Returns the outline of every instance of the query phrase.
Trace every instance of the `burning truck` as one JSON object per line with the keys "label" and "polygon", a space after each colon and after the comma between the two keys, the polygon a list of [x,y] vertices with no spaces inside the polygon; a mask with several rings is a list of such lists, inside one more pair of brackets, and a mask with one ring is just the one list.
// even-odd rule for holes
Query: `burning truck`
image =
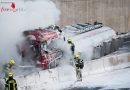
{"label": "burning truck", "polygon": [[23,32],[23,34],[25,37],[25,41],[20,45],[18,45],[19,52],[22,58],[23,62],[26,60],[30,60],[34,62],[35,65],[44,69],[50,68],[54,67],[58,65],[58,61],[62,56],[62,51],[63,50],[52,47],[49,46],[52,46],[51,43],[53,41],[60,38],[60,32],[57,31],[53,29],[48,28],[42,29],[40,28],[38,29],[26,31]]}

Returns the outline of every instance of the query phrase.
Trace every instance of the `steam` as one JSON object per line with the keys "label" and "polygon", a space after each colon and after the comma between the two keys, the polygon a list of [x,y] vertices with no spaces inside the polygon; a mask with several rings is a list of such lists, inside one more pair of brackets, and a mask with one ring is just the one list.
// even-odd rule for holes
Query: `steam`
{"label": "steam", "polygon": [[[53,2],[49,0],[45,0],[29,1],[26,2],[22,1],[13,0],[13,3],[14,1],[17,9],[18,7],[18,10],[13,12],[14,11],[6,11],[0,12],[0,64],[3,64],[7,62],[12,58],[16,60],[17,64],[18,63],[20,62],[20,58],[17,52],[16,45],[23,40],[22,33],[22,32],[26,30],[33,29],[41,27],[43,28],[49,25],[54,24],[59,20],[59,16],[60,14],[59,10],[58,10]],[[2,3],[0,6],[1,9],[3,7],[10,8],[10,4],[9,3],[7,4]],[[6,0],[6,2],[10,2],[10,0]]]}

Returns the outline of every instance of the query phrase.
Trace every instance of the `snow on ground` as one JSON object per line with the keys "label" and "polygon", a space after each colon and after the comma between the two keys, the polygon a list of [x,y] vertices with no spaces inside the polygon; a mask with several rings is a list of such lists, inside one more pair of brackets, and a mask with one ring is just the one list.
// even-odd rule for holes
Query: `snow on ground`
{"label": "snow on ground", "polygon": [[[126,88],[130,88],[130,77],[129,79],[130,72],[130,68],[126,68],[119,70],[112,71],[96,74],[91,74],[91,75],[86,72],[85,68],[84,67],[83,74],[83,81],[81,82],[77,82],[76,80],[76,76],[75,69],[72,65],[68,64],[68,61],[66,61],[66,63],[61,61],[61,65],[58,67],[53,69],[41,71],[37,73],[35,73],[22,77],[16,77],[17,82],[18,84],[19,90],[66,90],[70,89],[75,90],[92,90],[96,90],[98,89],[97,88],[108,89]],[[96,89],[92,89],[95,88],[96,88]],[[22,86],[21,84],[22,82]]]}
{"label": "snow on ground", "polygon": [[[130,68],[126,68],[118,70],[103,72],[105,73],[92,74],[88,74],[88,72],[86,72],[85,67],[82,72],[83,74],[83,80],[82,82],[78,82],[76,81],[76,77],[75,68],[71,65],[70,65],[68,60],[65,61],[61,60],[60,66],[56,68],[48,70],[41,71],[30,74],[23,76],[22,75],[17,77],[16,75],[15,79],[17,80],[19,90],[95,90],[102,89],[100,90],[109,89],[125,88],[130,88]],[[2,84],[3,82],[4,84],[4,80],[0,80]],[[125,89],[127,90],[129,89]]]}
{"label": "snow on ground", "polygon": [[92,87],[103,87],[108,89],[123,88],[130,88],[130,80],[129,76],[130,72],[130,68],[125,68],[127,69],[118,70],[110,72],[103,73],[101,74],[89,75],[84,78],[83,83],[87,85],[85,86]]}
{"label": "snow on ground", "polygon": [[[59,68],[62,68],[60,72],[61,75],[62,73],[62,75],[58,77],[60,77],[59,81],[54,84],[54,82],[51,86],[50,88],[50,86],[45,89],[50,90],[56,90],[63,89],[67,90],[68,89],[72,89],[76,87],[80,89],[81,87],[81,89],[84,88],[84,90],[93,88],[102,87],[102,89],[111,89],[126,88],[130,88],[130,68],[126,68],[121,70],[111,71],[113,72],[108,72],[100,74],[89,75],[87,76],[83,76],[83,81],[81,82],[76,82],[76,79],[74,70],[71,68],[74,68],[70,66],[66,66],[64,67],[65,66]],[[65,71],[63,71],[63,68],[64,68]],[[84,71],[83,74],[85,73]],[[40,88],[39,90],[41,90]]]}

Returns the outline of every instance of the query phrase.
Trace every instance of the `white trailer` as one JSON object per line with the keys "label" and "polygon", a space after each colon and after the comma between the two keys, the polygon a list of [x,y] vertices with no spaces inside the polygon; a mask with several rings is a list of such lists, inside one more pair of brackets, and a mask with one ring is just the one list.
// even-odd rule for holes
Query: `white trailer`
{"label": "white trailer", "polygon": [[[100,25],[90,25],[92,26],[81,30],[78,30],[77,28],[77,30],[70,28],[72,26],[68,26],[64,28],[63,27],[63,32],[64,30],[66,41],[68,38],[72,38],[72,40],[75,45],[75,54],[80,52],[83,58],[87,59],[88,60],[92,59],[93,53],[93,48],[104,42],[104,41],[109,39],[110,40],[114,37],[116,36],[116,32],[111,28],[106,26]],[[68,52],[65,50],[69,50],[67,48],[64,48],[63,47],[64,51]],[[66,43],[67,45],[67,40]]]}

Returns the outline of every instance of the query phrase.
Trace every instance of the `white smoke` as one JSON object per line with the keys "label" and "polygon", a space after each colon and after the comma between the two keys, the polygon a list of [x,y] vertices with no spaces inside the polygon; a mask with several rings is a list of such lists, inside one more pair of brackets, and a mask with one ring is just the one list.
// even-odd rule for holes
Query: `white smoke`
{"label": "white smoke", "polygon": [[26,13],[26,27],[29,28],[37,28],[38,26],[40,27],[44,27],[49,25],[54,24],[59,20],[59,14],[60,14],[55,5],[52,1],[48,0],[41,0],[34,2],[30,1],[26,2],[25,5],[27,9],[25,10],[27,10]]}
{"label": "white smoke", "polygon": [[[15,4],[17,10],[18,7],[18,10],[14,12],[12,11],[4,11],[0,12],[0,64],[4,64],[6,62],[10,59],[13,58],[19,62],[20,57],[18,57],[18,54],[16,48],[16,44],[23,40],[22,33],[22,32],[26,30],[33,29],[41,27],[43,28],[49,25],[57,23],[57,22],[59,19],[60,12],[59,11],[56,7],[56,6],[52,1],[48,0],[27,1],[10,0],[6,0],[6,2],[10,2],[13,1]],[[0,3],[0,8],[4,7],[5,8],[10,8],[10,3]]]}

